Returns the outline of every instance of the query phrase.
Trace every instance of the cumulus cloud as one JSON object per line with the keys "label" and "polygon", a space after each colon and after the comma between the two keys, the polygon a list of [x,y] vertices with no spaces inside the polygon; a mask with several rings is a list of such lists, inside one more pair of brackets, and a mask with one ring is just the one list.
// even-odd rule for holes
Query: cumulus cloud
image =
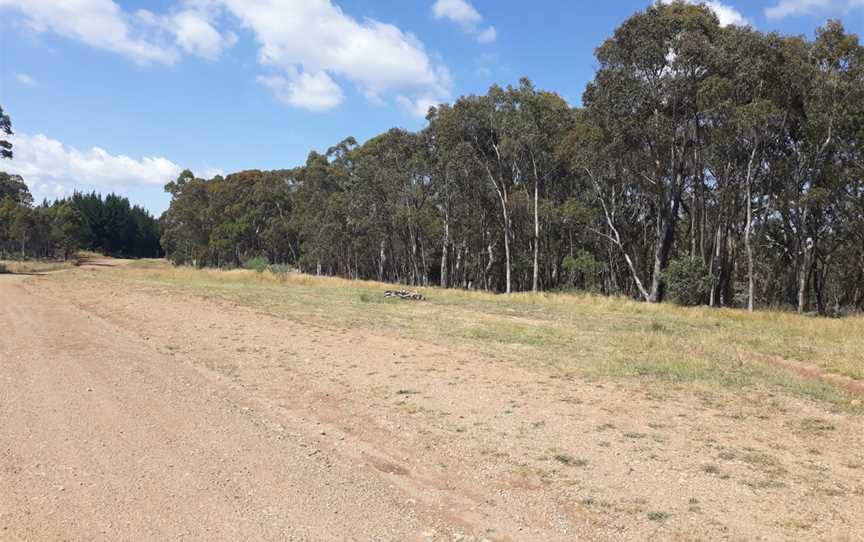
{"label": "cumulus cloud", "polygon": [[714,11],[720,21],[720,25],[725,27],[730,25],[743,26],[749,24],[748,20],[736,9],[734,7],[715,1],[709,1],[704,4]]}
{"label": "cumulus cloud", "polygon": [[439,105],[440,101],[433,97],[429,96],[424,97],[410,98],[400,94],[396,99],[398,105],[408,115],[419,117],[425,117],[428,113],[431,107]]}
{"label": "cumulus cloud", "polygon": [[[348,81],[373,103],[383,103],[387,98],[400,96],[413,103],[448,100],[451,96],[451,83],[448,70],[441,62],[434,60],[415,36],[395,26],[372,19],[358,19],[348,15],[331,0],[180,0],[161,15],[143,8],[129,14],[113,0],[0,0],[0,11],[18,14],[17,22],[37,32],[50,32],[96,48],[124,55],[139,64],[175,64],[186,54],[214,60],[238,41],[237,35],[224,27],[233,23],[249,30],[259,44],[258,61],[270,71],[257,80],[272,91],[277,99],[292,106],[320,112],[336,107],[344,101],[343,83]],[[496,39],[495,28],[489,27],[478,32],[478,39],[487,42]],[[469,22],[473,16],[455,13],[451,6],[449,14]]]}
{"label": "cumulus cloud", "polygon": [[483,43],[489,43],[494,42],[497,38],[497,31],[494,26],[490,26],[479,33],[477,37],[478,42]]}
{"label": "cumulus cloud", "polygon": [[182,170],[180,166],[164,157],[144,157],[137,159],[122,155],[115,155],[99,147],[83,151],[67,146],[42,134],[30,135],[18,133],[11,138],[15,153],[14,159],[3,163],[3,167],[7,172],[22,175],[37,200],[47,197],[55,197],[67,195],[75,189],[101,189],[121,192],[126,189],[138,186],[160,186],[176,178]]}
{"label": "cumulus cloud", "polygon": [[133,14],[128,13],[112,0],[0,0],[0,9],[15,12],[20,15],[25,26],[38,33],[50,32],[95,48],[121,54],[139,64],[173,64],[180,60],[183,52],[212,59],[218,57],[222,50],[237,40],[231,32],[222,33],[216,30],[210,19],[216,12],[201,0],[188,0],[182,4],[185,8],[168,15],[160,16],[146,10],[140,10]]}
{"label": "cumulus cloud", "polygon": [[485,28],[481,28],[484,18],[468,0],[437,0],[432,8],[433,16],[437,19],[445,19],[458,24],[468,33],[476,36],[477,41],[481,43],[490,43],[495,41],[497,37],[497,32],[494,26],[489,26]]}
{"label": "cumulus cloud", "polygon": [[[731,25],[744,26],[749,24],[749,21],[734,7],[715,0],[684,0],[686,3],[696,5],[704,5],[711,9],[715,14],[723,27]],[[659,3],[670,4],[677,0],[659,0]]]}
{"label": "cumulus cloud", "polygon": [[186,53],[202,57],[207,59],[214,60],[222,54],[223,50],[232,46],[237,42],[237,35],[230,31],[220,33],[214,26],[211,20],[212,13],[202,10],[187,9],[162,19],[160,24],[167,31],[174,35],[177,45]]}
{"label": "cumulus cloud", "polygon": [[38,82],[31,76],[27,74],[23,73],[17,73],[15,76],[15,80],[19,83],[28,86],[37,86]]}
{"label": "cumulus cloud", "polygon": [[312,74],[307,72],[294,74],[290,77],[276,76],[259,76],[257,79],[259,83],[270,89],[278,100],[288,105],[312,111],[324,111],[334,108],[343,102],[344,95],[341,89],[324,71]]}
{"label": "cumulus cloud", "polygon": [[483,18],[477,10],[467,0],[437,0],[433,6],[433,15],[437,18],[446,18],[461,24],[477,24],[481,22]]}
{"label": "cumulus cloud", "polygon": [[[832,0],[779,0],[777,4],[765,9],[765,14],[768,19],[781,19],[791,16],[811,14],[818,11],[832,8],[833,4]],[[850,6],[854,5],[854,0],[849,1]]]}
{"label": "cumulus cloud", "polygon": [[358,20],[346,14],[329,0],[220,0],[227,10],[240,20],[242,25],[251,30],[260,46],[259,61],[279,74],[260,77],[259,81],[275,92],[277,98],[289,104],[316,110],[328,109],[341,103],[343,94],[335,78],[345,79],[357,86],[361,93],[374,102],[381,101],[386,94],[404,95],[411,101],[431,96],[441,101],[450,97],[450,78],[446,68],[433,60],[416,37],[394,26],[371,19]]}
{"label": "cumulus cloud", "polygon": [[200,173],[196,172],[197,173],[197,177],[205,179],[211,179],[216,176],[225,176],[225,171],[221,168],[209,167],[205,167]]}
{"label": "cumulus cloud", "polygon": [[171,64],[177,61],[179,57],[175,49],[138,33],[131,23],[130,17],[113,0],[79,0],[72,2],[61,0],[0,0],[0,9],[9,9],[19,12],[23,17],[24,24],[36,32],[52,32],[61,36],[81,42],[95,48],[107,50],[124,55],[141,64],[159,63]]}

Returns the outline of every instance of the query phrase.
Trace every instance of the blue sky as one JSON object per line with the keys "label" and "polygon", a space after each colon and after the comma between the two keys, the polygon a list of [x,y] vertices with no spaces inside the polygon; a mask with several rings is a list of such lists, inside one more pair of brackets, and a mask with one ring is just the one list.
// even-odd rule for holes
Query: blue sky
{"label": "blue sky", "polygon": [[[491,83],[513,83],[524,75],[576,105],[595,68],[593,50],[629,15],[646,7],[650,1],[610,0],[603,2],[543,0],[528,2],[480,0],[161,0],[149,2],[110,0],[0,0],[0,104],[13,119],[16,159],[0,167],[23,175],[38,199],[85,190],[122,193],[159,215],[169,204],[161,186],[185,167],[202,176],[253,168],[284,168],[302,164],[311,149],[323,150],[350,135],[362,141],[395,125],[417,130],[424,125],[421,113],[428,104],[486,90]],[[809,35],[828,18],[841,18],[851,32],[864,32],[864,0],[727,0],[710,2],[724,22],[750,24],[759,29]]]}

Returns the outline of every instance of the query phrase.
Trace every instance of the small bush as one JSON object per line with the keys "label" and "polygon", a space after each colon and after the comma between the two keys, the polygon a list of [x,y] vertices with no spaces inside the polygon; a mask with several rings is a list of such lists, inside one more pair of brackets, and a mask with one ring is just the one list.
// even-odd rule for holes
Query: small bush
{"label": "small bush", "polygon": [[3,274],[8,273],[8,270],[4,264],[0,263],[0,274]]}
{"label": "small bush", "polygon": [[671,300],[681,305],[692,306],[703,304],[706,300],[710,292],[710,280],[708,271],[703,262],[696,258],[682,258],[670,262],[664,276],[667,294]]}
{"label": "small bush", "polygon": [[595,259],[593,255],[587,251],[581,250],[575,256],[566,256],[562,262],[562,269],[567,276],[570,286],[578,286],[587,290],[597,290],[600,282],[599,278],[605,268],[605,264]]}
{"label": "small bush", "polygon": [[649,519],[652,521],[661,522],[666,520],[670,517],[669,513],[661,511],[652,511],[647,514]]}
{"label": "small bush", "polygon": [[269,268],[269,262],[266,257],[258,256],[259,257],[254,257],[247,260],[243,263],[243,268],[249,270],[253,270],[262,273]]}

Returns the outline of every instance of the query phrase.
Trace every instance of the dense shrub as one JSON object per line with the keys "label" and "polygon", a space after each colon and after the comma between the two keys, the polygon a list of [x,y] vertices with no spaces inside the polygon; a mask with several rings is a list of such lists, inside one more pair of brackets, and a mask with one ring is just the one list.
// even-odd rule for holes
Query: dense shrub
{"label": "dense shrub", "polygon": [[589,252],[581,249],[575,256],[568,256],[563,259],[562,265],[562,269],[567,275],[569,284],[586,290],[596,290],[600,284],[599,277],[605,267],[603,263],[599,261]]}
{"label": "dense shrub", "polygon": [[266,257],[258,256],[246,260],[243,264],[243,268],[249,270],[253,270],[261,273],[269,268],[269,262]]}
{"label": "dense shrub", "polygon": [[671,261],[664,275],[666,288],[666,292],[671,300],[681,305],[692,306],[704,303],[710,294],[710,282],[709,273],[705,265],[700,259],[688,257]]}

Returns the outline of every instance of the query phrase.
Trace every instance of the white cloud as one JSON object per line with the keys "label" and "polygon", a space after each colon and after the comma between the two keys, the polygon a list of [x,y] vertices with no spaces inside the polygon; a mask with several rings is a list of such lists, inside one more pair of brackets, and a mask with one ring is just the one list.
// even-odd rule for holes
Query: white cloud
{"label": "white cloud", "polygon": [[437,0],[433,6],[433,14],[437,19],[445,18],[457,23],[465,25],[476,25],[480,23],[483,18],[477,10],[466,0]]}
{"label": "white cloud", "polygon": [[0,8],[11,9],[21,13],[27,26],[37,32],[52,32],[67,38],[79,41],[95,48],[107,50],[124,55],[141,64],[159,63],[166,64],[174,64],[180,57],[175,49],[138,33],[131,23],[130,17],[116,4],[111,0],[0,0]]}
{"label": "white cloud", "polygon": [[3,168],[8,172],[21,175],[33,192],[36,199],[66,195],[68,189],[106,189],[121,192],[126,188],[137,186],[160,186],[177,177],[182,170],[180,166],[164,157],[145,157],[136,159],[123,155],[114,155],[99,147],[84,151],[69,147],[42,134],[32,136],[19,133],[11,137],[15,154],[14,159],[3,163]]}
{"label": "white cloud", "polygon": [[[451,98],[450,77],[446,67],[431,58],[418,38],[392,25],[371,19],[356,19],[346,14],[331,0],[177,0],[165,15],[141,9],[129,14],[113,0],[0,0],[0,11],[18,12],[24,25],[37,32],[51,32],[96,48],[121,54],[140,64],[175,64],[184,53],[214,60],[237,41],[237,35],[222,27],[233,20],[251,31],[259,45],[258,61],[274,71],[258,80],[273,91],[278,99],[293,106],[318,111],[338,106],[345,99],[340,83],[347,80],[374,104],[395,96],[404,96],[413,101],[433,99],[441,101]],[[494,29],[490,27],[483,32],[483,40],[494,39]]]}
{"label": "white cloud", "polygon": [[[214,60],[237,41],[237,35],[223,27],[232,21],[251,31],[259,45],[259,62],[273,71],[258,80],[276,93],[277,98],[289,104],[313,110],[325,110],[336,106],[344,100],[342,81],[353,83],[373,104],[400,95],[414,101],[430,99],[446,100],[451,97],[450,77],[446,67],[431,58],[418,38],[395,26],[371,19],[357,19],[346,14],[331,0],[179,0],[163,15],[143,9],[128,14],[113,0],[0,0],[0,13],[10,10],[19,14],[24,25],[38,32],[51,32],[96,48],[121,54],[140,64],[175,64],[185,53]],[[482,31],[482,39],[487,42],[495,37],[494,27]]]}
{"label": "white cloud", "polygon": [[278,100],[289,105],[315,112],[328,110],[337,106],[343,102],[344,96],[341,89],[324,71],[311,74],[307,72],[294,74],[290,78],[281,76],[261,76],[257,78],[258,82],[271,90]]}
{"label": "white cloud", "polygon": [[730,26],[728,25],[744,26],[749,24],[748,20],[736,9],[734,7],[715,1],[708,1],[705,4],[714,11],[718,18],[721,26]]}
{"label": "white cloud", "polygon": [[420,97],[413,99],[401,95],[396,98],[397,103],[402,110],[407,114],[418,117],[425,117],[428,113],[431,107],[439,105],[441,101],[431,97]]}
{"label": "white cloud", "polygon": [[822,12],[830,11],[839,14],[848,14],[853,11],[859,9],[864,8],[864,0],[778,0],[777,4],[765,9],[765,14],[767,18],[775,20],[793,16],[813,15]]}
{"label": "white cloud", "polygon": [[[424,118],[428,113],[430,107],[442,104],[441,94],[433,90],[411,97],[403,95],[397,96],[396,101],[398,106],[406,113],[414,116]],[[449,88],[451,84],[449,72],[444,68],[440,68],[439,77],[445,86]]]}
{"label": "white cloud", "polygon": [[[833,6],[832,0],[779,0],[776,5],[765,9],[765,14],[768,19],[782,19],[790,16],[810,14],[820,10],[829,9]],[[854,0],[849,3],[850,7],[854,5]]]}
{"label": "white cloud", "polygon": [[497,32],[493,25],[481,30],[480,26],[484,18],[468,0],[437,0],[432,8],[433,16],[437,19],[445,19],[460,25],[466,33],[476,36],[477,41],[481,43],[490,43],[495,41],[497,37]]}
{"label": "white cloud", "polygon": [[31,76],[27,74],[23,73],[17,73],[15,76],[16,81],[21,84],[29,86],[37,86],[38,82]]}
{"label": "white cloud", "polygon": [[489,43],[494,42],[497,38],[497,31],[494,26],[490,26],[482,31],[477,35],[477,41],[481,43]]}
{"label": "white cloud", "polygon": [[[357,20],[347,15],[329,0],[220,0],[228,10],[253,32],[260,46],[259,61],[278,70],[285,81],[274,87],[289,90],[288,97],[292,97],[295,87],[299,100],[303,90],[323,92],[326,98],[305,103],[336,104],[335,77],[344,78],[355,84],[363,94],[373,101],[381,100],[383,95],[393,93],[410,95],[414,99],[430,94],[445,100],[450,97],[450,79],[446,69],[432,60],[416,37],[394,26],[371,19]],[[282,100],[285,94],[280,92],[277,96]]]}
{"label": "white cloud", "polygon": [[[704,5],[711,9],[717,17],[721,26],[723,27],[731,25],[744,26],[749,24],[749,21],[734,7],[715,0],[684,0],[686,3],[696,5]],[[677,0],[658,0],[659,3],[666,4],[670,4]]]}
{"label": "white cloud", "polygon": [[237,40],[237,36],[232,32],[221,33],[215,29],[205,12],[194,10],[185,10],[171,16],[165,23],[166,28],[175,36],[176,42],[185,52],[213,60],[219,57],[225,49],[232,46]]}
{"label": "white cloud", "polygon": [[92,47],[124,55],[139,64],[173,64],[180,60],[182,52],[210,59],[216,58],[236,41],[236,36],[230,32],[220,33],[213,25],[212,19],[219,13],[209,3],[198,0],[184,0],[185,9],[162,16],[143,9],[130,15],[112,0],[0,0],[0,9],[12,10],[22,15],[24,25],[36,32],[50,32],[85,44]]}
{"label": "white cloud", "polygon": [[204,179],[211,179],[216,176],[224,176],[225,172],[222,168],[212,167],[205,167],[197,177]]}

